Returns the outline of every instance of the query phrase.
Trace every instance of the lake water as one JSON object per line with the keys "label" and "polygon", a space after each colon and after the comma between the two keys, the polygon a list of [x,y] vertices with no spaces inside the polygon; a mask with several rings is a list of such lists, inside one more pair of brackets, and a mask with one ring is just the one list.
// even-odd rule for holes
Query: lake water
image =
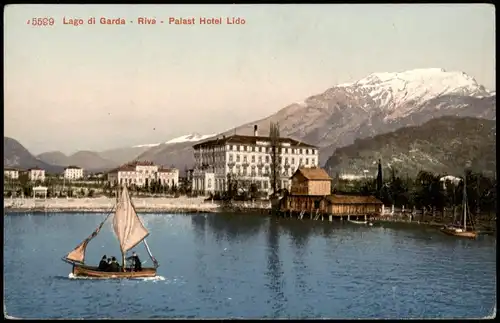
{"label": "lake water", "polygon": [[[98,280],[69,278],[71,266],[59,260],[91,233],[104,218],[106,214],[10,214],[4,218],[4,301],[7,314],[22,318],[226,318],[230,317],[259,318],[479,318],[491,315],[496,303],[496,238],[486,236],[474,241],[447,236],[434,229],[408,226],[394,228],[288,219],[278,219],[262,216],[227,214],[186,215],[146,214],[140,216],[151,234],[147,239],[152,252],[160,264],[157,278],[146,280]],[[86,262],[97,263],[103,254],[120,257],[119,247],[108,220],[100,234],[88,245]],[[147,267],[152,264],[142,243],[135,249]]]}

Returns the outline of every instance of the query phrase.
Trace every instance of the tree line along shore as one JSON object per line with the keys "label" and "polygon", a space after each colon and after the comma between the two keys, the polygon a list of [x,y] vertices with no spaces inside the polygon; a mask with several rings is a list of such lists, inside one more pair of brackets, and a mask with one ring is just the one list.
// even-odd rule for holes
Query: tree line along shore
{"label": "tree line along shore", "polygon": [[[383,179],[377,178],[354,180],[342,179],[338,177],[333,179],[332,194],[372,195],[380,199],[388,209],[396,208],[396,215],[421,214],[424,218],[431,217],[437,222],[443,222],[455,217],[462,212],[461,208],[463,197],[463,181],[442,180],[444,175],[422,171],[414,178],[398,175],[394,168]],[[33,187],[42,184],[47,187],[47,198],[85,198],[96,201],[98,197],[116,198],[117,188],[101,178],[97,178],[76,182],[65,182],[60,179],[48,177],[44,183],[35,183],[21,179],[14,180],[4,177],[4,198],[24,196],[33,197]],[[134,199],[143,198],[157,198],[148,201],[149,209],[158,209],[173,210],[178,209],[193,210],[196,203],[198,209],[209,209],[205,205],[211,203],[198,203],[201,197],[194,199],[195,195],[191,193],[189,183],[183,182],[177,187],[165,187],[154,183],[145,187],[130,187],[130,193]],[[480,173],[467,170],[464,175],[467,183],[466,194],[470,211],[478,222],[487,222],[496,221],[496,214],[497,182],[496,178],[488,177]],[[238,183],[232,183],[224,193],[212,194],[205,198],[205,202],[212,202],[222,209],[244,210],[246,208],[270,208],[267,197],[253,185],[242,191],[238,189]],[[101,208],[97,206],[91,206],[94,202],[87,202],[88,207],[84,206],[78,209],[93,208]],[[185,202],[179,203],[171,202],[176,199],[180,199]],[[250,202],[259,203],[259,207],[251,206]],[[168,199],[170,202],[160,202],[160,199]]]}

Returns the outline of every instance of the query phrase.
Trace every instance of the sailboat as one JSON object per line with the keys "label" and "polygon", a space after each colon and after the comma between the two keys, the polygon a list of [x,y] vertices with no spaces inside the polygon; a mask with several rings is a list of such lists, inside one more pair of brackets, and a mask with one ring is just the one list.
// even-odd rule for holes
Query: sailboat
{"label": "sailboat", "polygon": [[463,202],[462,203],[463,214],[462,223],[458,224],[450,224],[445,226],[440,230],[445,234],[474,239],[477,237],[478,233],[474,228],[472,219],[470,219],[470,226],[467,226],[468,211],[469,211],[466,192],[466,176],[464,176]]}
{"label": "sailboat", "polygon": [[[73,266],[72,273],[76,277],[113,278],[131,278],[156,277],[156,270],[159,266],[157,261],[152,255],[146,240],[149,233],[142,223],[136,212],[135,208],[131,200],[126,186],[123,186],[121,193],[116,202],[114,214],[111,211],[104,220],[93,233],[62,259]],[[97,266],[85,265],[85,254],[88,243],[97,236],[104,224],[112,214],[113,214],[113,229],[119,242],[122,255],[122,267],[120,272],[109,272],[100,270]],[[126,252],[138,245],[143,242],[150,257],[154,264],[154,268],[143,268],[139,271],[134,271],[132,267],[127,268],[125,261],[125,256]]]}

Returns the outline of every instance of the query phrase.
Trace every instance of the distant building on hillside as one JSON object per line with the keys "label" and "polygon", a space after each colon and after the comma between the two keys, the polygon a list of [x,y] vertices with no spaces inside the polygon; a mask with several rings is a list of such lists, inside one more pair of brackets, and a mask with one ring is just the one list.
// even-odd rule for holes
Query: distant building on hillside
{"label": "distant building on hillside", "polygon": [[32,168],[28,169],[28,177],[30,181],[39,181],[44,182],[45,180],[45,170],[38,167],[34,167],[36,168]]}
{"label": "distant building on hillside", "polygon": [[83,173],[83,169],[79,167],[75,166],[69,166],[64,169],[64,178],[68,180],[74,180],[83,179],[84,175]]}
{"label": "distant building on hillside", "polygon": [[[193,145],[195,165],[192,177],[192,188],[194,192],[205,194],[217,192],[221,193],[227,190],[228,178],[255,184],[260,191],[271,193],[271,137],[258,136],[256,125],[253,136],[238,135],[225,136]],[[315,167],[318,163],[319,156],[317,147],[289,138],[279,138],[281,149],[279,156],[280,171],[278,183],[278,188],[289,189],[290,185],[290,177],[299,166],[308,167]]]}
{"label": "distant building on hillside", "polygon": [[4,176],[13,179],[18,179],[19,177],[19,170],[15,168],[4,168]]}
{"label": "distant building on hillside", "polygon": [[141,187],[148,186],[155,182],[170,187],[178,185],[179,179],[179,171],[174,168],[163,168],[153,164],[152,162],[142,161],[136,161],[121,166],[108,172],[107,175],[108,182],[112,185],[120,185],[124,184],[129,185],[135,185]]}

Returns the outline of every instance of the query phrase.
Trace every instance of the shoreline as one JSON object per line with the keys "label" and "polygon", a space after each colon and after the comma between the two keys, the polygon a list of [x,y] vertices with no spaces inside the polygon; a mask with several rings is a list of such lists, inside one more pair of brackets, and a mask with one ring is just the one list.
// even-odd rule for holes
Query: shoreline
{"label": "shoreline", "polygon": [[[138,213],[148,214],[155,213],[188,214],[198,214],[202,213],[209,214],[234,213],[262,215],[271,215],[270,204],[244,202],[228,207],[217,201],[212,202],[205,201],[203,197],[193,198],[182,197],[184,198],[140,198],[135,200],[135,208]],[[56,213],[54,214],[69,213],[100,214],[112,212],[115,206],[115,199],[110,198],[56,199],[39,200],[27,199],[4,199],[4,217],[10,214],[27,214],[32,213],[39,214]],[[401,215],[387,216],[389,215],[383,215],[378,217],[374,217],[369,221],[376,225],[391,224],[393,225],[398,224],[414,226],[423,226],[437,228],[441,227],[447,223],[434,218],[425,217],[412,220],[405,216]],[[486,222],[477,224],[478,231],[488,233],[496,233],[496,223]]]}
{"label": "shoreline", "polygon": [[[214,213],[229,212],[233,211],[247,213],[248,211],[261,213],[268,212],[270,204],[261,202],[237,202],[233,205],[229,207],[217,201],[205,201],[205,197],[188,198],[190,197],[170,198],[158,197],[154,198],[148,197],[134,199],[134,207],[138,213]],[[117,201],[113,198],[98,197],[100,198],[53,198],[44,200],[36,199],[26,199],[18,198],[16,199],[4,198],[4,213],[66,213],[107,213],[113,211]]]}

